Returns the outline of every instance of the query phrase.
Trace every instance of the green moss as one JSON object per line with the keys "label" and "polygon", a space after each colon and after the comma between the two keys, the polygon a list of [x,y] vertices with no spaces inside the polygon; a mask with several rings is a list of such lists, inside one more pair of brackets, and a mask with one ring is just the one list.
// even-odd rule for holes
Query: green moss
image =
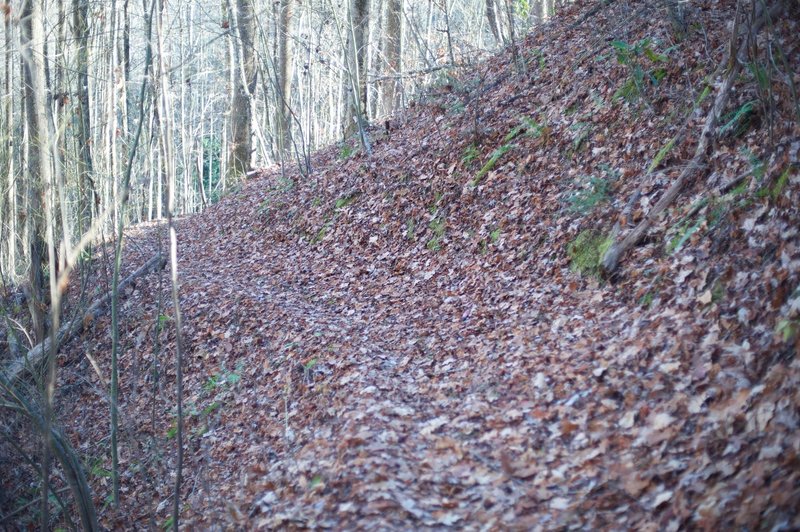
{"label": "green moss", "polygon": [[416,223],[413,218],[409,218],[406,222],[406,233],[405,235],[407,240],[413,240],[415,232],[416,227]]}
{"label": "green moss", "polygon": [[674,146],[677,140],[677,136],[669,140],[659,151],[653,160],[648,168],[648,173],[652,172],[659,166],[666,156]]}
{"label": "green moss", "polygon": [[472,186],[476,186],[485,175],[493,169],[496,164],[506,153],[512,149],[512,145],[505,144],[493,151],[489,159],[478,172],[472,182]]}
{"label": "green moss", "polygon": [[567,252],[570,259],[572,269],[582,275],[599,276],[600,272],[600,263],[603,256],[613,243],[613,239],[600,233],[590,230],[585,230],[580,233],[573,242],[568,245]]}
{"label": "green moss", "polygon": [[326,223],[323,227],[318,230],[318,231],[311,240],[310,244],[315,245],[321,242],[327,234],[330,223]]}
{"label": "green moss", "polygon": [[351,204],[358,196],[358,194],[353,194],[348,196],[343,196],[339,198],[335,201],[334,209],[339,210]]}
{"label": "green moss", "polygon": [[432,251],[438,251],[441,247],[441,241],[445,234],[446,230],[446,221],[441,218],[434,218],[429,224],[429,228],[433,235],[431,239],[427,242],[426,247]]}
{"label": "green moss", "polygon": [[785,170],[780,176],[771,190],[770,195],[773,201],[774,202],[778,200],[782,193],[789,180],[790,173],[792,169],[792,166],[788,166]]}
{"label": "green moss", "polygon": [[348,159],[356,153],[357,149],[349,144],[345,143],[340,147],[339,158],[340,160],[344,160]]}
{"label": "green moss", "polygon": [[468,167],[476,160],[477,160],[480,154],[477,148],[474,144],[470,144],[464,151],[461,159],[463,164]]}

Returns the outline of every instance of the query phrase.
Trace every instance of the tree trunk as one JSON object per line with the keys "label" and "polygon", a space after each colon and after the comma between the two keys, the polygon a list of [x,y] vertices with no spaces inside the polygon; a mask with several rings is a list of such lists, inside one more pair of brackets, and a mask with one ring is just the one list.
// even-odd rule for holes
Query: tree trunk
{"label": "tree trunk", "polygon": [[[30,268],[31,311],[36,341],[41,343],[45,337],[45,315],[43,263],[45,244],[43,237],[43,222],[46,218],[43,207],[49,192],[43,186],[51,184],[51,167],[47,113],[47,98],[45,61],[45,41],[42,6],[42,2],[28,1],[23,4],[21,30],[21,51],[22,55],[27,126],[29,133],[29,154],[28,158],[29,180],[29,217],[32,221],[30,236],[31,263]],[[41,518],[42,530],[49,526],[49,502],[48,498],[52,439],[50,432],[52,417],[52,399],[54,387],[54,350],[50,350],[45,381],[45,426],[41,466],[42,488]],[[52,225],[48,223],[48,228],[52,230]],[[56,266],[51,259],[51,266]]]}
{"label": "tree trunk", "polygon": [[3,111],[2,152],[4,159],[3,169],[7,180],[7,198],[3,211],[6,221],[0,219],[0,223],[4,223],[4,227],[8,227],[8,237],[0,240],[7,244],[6,255],[8,270],[13,277],[16,272],[17,254],[17,181],[15,177],[14,156],[14,143],[10,141],[13,137],[13,129],[14,121],[12,99],[12,85],[13,71],[11,26],[9,17],[3,17],[4,39],[5,48],[4,53],[4,86]]}
{"label": "tree trunk", "polygon": [[228,171],[229,178],[236,178],[244,176],[251,169],[252,105],[252,96],[256,86],[255,54],[253,40],[255,29],[255,21],[252,0],[236,0],[235,12],[231,10],[230,16],[236,19],[233,42],[235,55],[237,59],[233,76],[233,80],[230,123],[231,129],[231,141]]}
{"label": "tree trunk", "polygon": [[345,88],[345,94],[350,94],[356,90],[356,94],[346,98],[347,106],[343,122],[345,136],[350,136],[359,129],[359,124],[366,121],[364,114],[367,108],[366,74],[369,34],[369,0],[350,0],[348,32],[348,40],[350,44],[344,56],[349,58],[346,62],[350,74],[344,78]]}
{"label": "tree trunk", "polygon": [[44,37],[42,7],[40,2],[31,1],[23,3],[21,31],[21,48],[23,68],[23,98],[25,103],[26,123],[29,141],[28,146],[28,218],[31,224],[29,232],[30,271],[29,273],[30,307],[35,339],[37,343],[43,341],[45,334],[45,323],[44,278],[43,271],[46,249],[43,234],[43,215],[42,208],[43,190],[42,185],[50,170],[49,150],[47,141],[48,129],[46,114],[46,96],[44,59]]}
{"label": "tree trunk", "polygon": [[501,39],[499,27],[495,9],[495,4],[494,0],[485,0],[485,11],[489,27],[497,43],[501,43]]}
{"label": "tree trunk", "polygon": [[354,24],[353,31],[355,44],[358,78],[358,95],[362,112],[366,112],[367,106],[367,65],[369,42],[369,32],[370,0],[354,0]]}
{"label": "tree trunk", "polygon": [[91,225],[94,200],[96,193],[92,176],[93,170],[91,139],[91,128],[88,79],[88,42],[89,38],[88,15],[89,0],[73,0],[73,34],[77,45],[76,64],[78,86],[77,91],[77,122],[76,137],[79,154],[77,162],[78,168],[79,198],[79,233],[86,231]]}
{"label": "tree trunk", "polygon": [[387,118],[392,115],[398,104],[397,100],[400,93],[397,89],[403,85],[400,76],[402,69],[402,18],[403,0],[388,0],[386,28],[384,46],[384,52],[385,68],[383,86],[383,113]]}
{"label": "tree trunk", "polygon": [[279,152],[282,158],[286,157],[291,151],[291,130],[290,126],[291,108],[291,55],[292,51],[291,44],[291,28],[293,15],[291,0],[280,0],[280,8],[278,30],[277,66],[278,70],[277,80],[276,123],[278,131],[277,136],[279,144]]}

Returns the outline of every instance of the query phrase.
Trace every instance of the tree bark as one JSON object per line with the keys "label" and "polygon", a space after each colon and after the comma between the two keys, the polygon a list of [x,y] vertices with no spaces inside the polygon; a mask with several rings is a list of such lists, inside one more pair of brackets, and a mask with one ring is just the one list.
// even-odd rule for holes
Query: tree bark
{"label": "tree bark", "polygon": [[276,114],[277,136],[279,144],[278,151],[283,159],[290,154],[292,141],[290,124],[291,110],[291,56],[292,52],[291,39],[291,29],[293,16],[292,5],[292,0],[280,0],[278,34],[277,66],[278,68]]}
{"label": "tree bark", "polygon": [[344,93],[354,95],[345,98],[346,111],[343,120],[344,132],[345,136],[349,136],[361,129],[361,124],[368,119],[365,115],[367,107],[366,74],[369,34],[369,0],[348,0],[350,5],[348,27],[348,40],[350,44],[344,54],[347,59],[349,75],[344,76]]}
{"label": "tree bark", "polygon": [[228,169],[228,176],[234,179],[244,176],[251,169],[252,105],[252,95],[255,91],[256,83],[255,55],[253,38],[255,31],[255,20],[252,0],[236,0],[235,13],[231,13],[236,19],[233,43],[235,54],[237,59],[233,78],[231,109],[231,142]]}
{"label": "tree bark", "polygon": [[502,42],[497,18],[495,10],[495,0],[485,0],[485,12],[490,30],[498,44]]}
{"label": "tree bark", "polygon": [[46,114],[46,95],[44,57],[44,36],[42,6],[40,2],[28,1],[23,3],[21,31],[21,49],[23,68],[23,93],[29,142],[28,147],[28,220],[30,220],[29,240],[30,264],[28,288],[30,292],[29,303],[35,340],[42,343],[45,335],[45,323],[44,278],[43,271],[46,249],[43,234],[43,219],[42,206],[44,173],[50,170],[49,150],[47,141],[48,129]]}
{"label": "tree bark", "polygon": [[91,126],[89,98],[88,57],[88,42],[89,38],[88,15],[89,0],[73,0],[73,32],[77,48],[76,60],[77,80],[77,125],[76,136],[79,154],[78,161],[79,203],[79,233],[91,228],[94,200],[96,193],[92,176],[93,172],[93,167],[91,143]]}
{"label": "tree bark", "polygon": [[400,93],[397,89],[402,86],[402,81],[399,76],[402,72],[402,18],[403,0],[388,0],[387,9],[387,16],[384,46],[384,53],[385,67],[384,74],[386,78],[383,82],[383,115],[388,118],[392,115],[398,104],[397,100]]}

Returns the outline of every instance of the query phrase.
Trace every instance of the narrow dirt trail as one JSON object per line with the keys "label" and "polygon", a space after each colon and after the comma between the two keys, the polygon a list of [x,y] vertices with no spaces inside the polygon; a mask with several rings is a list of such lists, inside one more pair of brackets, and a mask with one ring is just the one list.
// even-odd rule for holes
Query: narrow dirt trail
{"label": "narrow dirt trail", "polygon": [[[187,330],[192,352],[187,373],[196,393],[210,367],[223,365],[242,377],[225,395],[225,405],[216,412],[187,471],[203,472],[192,490],[198,508],[217,507],[217,512],[202,511],[202,524],[211,525],[221,514],[248,526],[372,526],[506,525],[541,521],[555,499],[558,512],[578,503],[588,487],[566,483],[571,467],[553,468],[566,456],[596,454],[590,435],[572,436],[578,424],[557,421],[559,411],[575,408],[594,392],[579,385],[595,369],[587,357],[614,320],[592,319],[591,299],[567,296],[568,287],[521,283],[526,289],[512,300],[484,301],[465,277],[448,272],[446,286],[437,286],[437,275],[424,275],[411,282],[370,261],[335,267],[311,253],[291,258],[291,247],[226,236],[211,241],[202,220],[189,220],[182,229],[184,243],[198,242],[202,233],[212,254],[181,253],[193,259],[181,264]],[[518,280],[501,272],[484,279],[485,285],[510,294]],[[544,317],[556,306],[561,315],[582,325],[561,330]],[[559,366],[567,357],[572,369],[562,375],[549,370],[552,362]],[[581,414],[584,423],[602,414],[589,408]],[[219,324],[219,329],[196,330],[199,324]]]}
{"label": "narrow dirt trail", "polygon": [[[486,270],[479,253],[456,267],[424,262],[399,271],[391,261],[362,256],[357,248],[320,253],[313,247],[264,238],[258,215],[261,182],[246,187],[237,203],[181,223],[183,299],[190,350],[187,362],[188,400],[197,410],[218,403],[207,416],[188,419],[187,523],[199,526],[389,528],[456,526],[471,529],[490,527],[549,528],[579,523],[593,527],[668,526],[693,515],[689,508],[712,504],[706,514],[711,521],[736,514],[738,502],[756,492],[771,498],[776,486],[753,487],[755,456],[770,456],[775,437],[767,435],[721,462],[715,460],[736,428],[730,409],[741,409],[753,416],[799,379],[796,367],[776,381],[774,372],[763,377],[770,394],[736,392],[743,375],[729,374],[710,387],[702,345],[716,345],[735,353],[742,347],[720,339],[718,330],[689,303],[633,313],[614,286],[576,286],[570,277],[537,276],[528,271]],[[228,372],[238,375],[236,383],[208,391],[208,378]],[[789,487],[793,477],[788,471],[771,482]],[[746,517],[754,510],[745,503],[737,510]],[[723,398],[712,407],[709,397]]]}
{"label": "narrow dirt trail", "polygon": [[[730,40],[726,24],[737,4],[706,1],[695,4],[699,26],[673,46],[671,25],[657,2],[614,3],[587,19],[555,19],[521,46],[530,70],[517,74],[510,52],[497,57],[463,79],[456,77],[409,108],[404,128],[374,132],[373,157],[329,147],[315,155],[310,176],[268,170],[178,226],[182,310],[185,318],[186,462],[182,497],[184,524],[199,529],[602,529],[625,530],[732,529],[795,529],[800,527],[800,359],[797,354],[800,264],[798,147],[793,105],[781,105],[780,157],[760,150],[767,132],[754,124],[740,137],[722,137],[703,178],[653,228],[652,235],[627,255],[618,279],[603,283],[594,268],[607,231],[643,217],[691,154],[690,141],[663,152],[678,127],[700,132],[703,113],[688,114]],[[174,469],[174,334],[168,304],[159,310],[157,275],[138,284],[123,306],[122,406],[132,427],[124,440],[124,511],[105,519],[110,529],[162,526],[167,522]],[[90,442],[87,461],[108,466],[106,397],[82,355],[93,354],[108,375],[108,319],[103,319],[65,349],[60,419],[70,419],[75,442]],[[664,71],[662,80],[638,101],[620,101],[619,90],[633,79],[618,50],[654,46],[637,61]],[[129,238],[125,264],[135,268],[156,253],[152,226]],[[798,64],[795,21],[787,17],[780,26],[791,65]],[[764,176],[723,195],[716,187],[754,173],[758,156]],[[108,494],[108,478],[93,478],[97,494]],[[742,85],[739,106],[758,96]],[[572,18],[590,6],[574,5]]]}

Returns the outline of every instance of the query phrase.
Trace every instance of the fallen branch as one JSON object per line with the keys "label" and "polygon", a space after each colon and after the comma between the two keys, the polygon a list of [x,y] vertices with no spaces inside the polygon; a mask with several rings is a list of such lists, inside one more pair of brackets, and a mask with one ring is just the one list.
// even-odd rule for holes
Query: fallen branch
{"label": "fallen branch", "polygon": [[[730,95],[733,86],[744,59],[739,56],[745,48],[743,45],[735,46],[739,36],[738,17],[732,33],[729,55],[720,64],[728,67],[727,74],[707,116],[693,157],[675,181],[640,223],[621,241],[614,241],[601,260],[601,268],[606,276],[610,276],[617,269],[621,256],[638,243],[650,228],[661,213],[670,205],[699,170],[703,167],[711,141],[715,134],[717,124]],[[749,38],[753,39],[766,21],[778,15],[783,10],[783,4],[780,0],[766,13],[757,18],[748,28]]]}
{"label": "fallen branch", "polygon": [[597,6],[590,10],[586,13],[579,19],[568,27],[569,30],[573,30],[581,25],[587,20],[593,17],[602,10],[611,4],[616,0],[602,0]]}
{"label": "fallen branch", "polygon": [[[64,324],[59,330],[57,336],[57,343],[60,345],[82,331],[86,324],[90,323],[100,317],[111,300],[112,295],[110,291],[93,303],[83,314]],[[42,363],[50,349],[50,337],[48,336],[44,341],[34,347],[24,356],[17,359],[6,369],[5,374],[7,380],[13,383],[21,374],[24,370],[28,369],[32,371]],[[121,292],[138,278],[149,273],[163,268],[167,261],[161,254],[157,254],[119,284],[118,291]]]}

